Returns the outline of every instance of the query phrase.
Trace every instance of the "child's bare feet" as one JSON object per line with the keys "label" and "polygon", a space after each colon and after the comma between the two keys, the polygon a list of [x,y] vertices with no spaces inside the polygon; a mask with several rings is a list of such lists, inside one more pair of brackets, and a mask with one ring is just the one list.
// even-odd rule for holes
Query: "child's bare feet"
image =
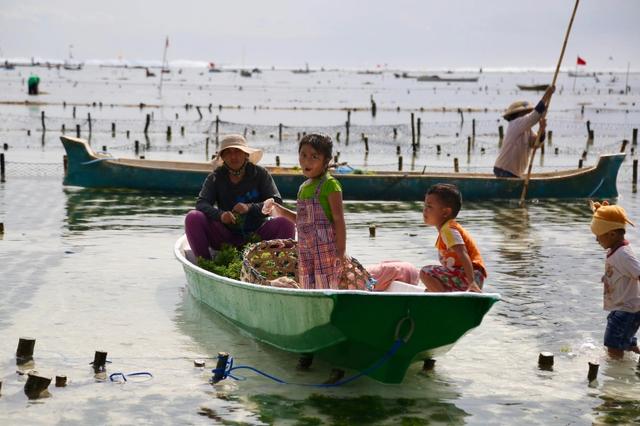
{"label": "child's bare feet", "polygon": [[466,290],[472,292],[482,293],[482,291],[479,286],[478,286],[476,282],[474,282],[469,286],[470,287]]}
{"label": "child's bare feet", "polygon": [[607,347],[608,353],[608,354],[612,359],[616,359],[618,360],[622,359],[624,355],[624,351],[620,349],[613,348]]}

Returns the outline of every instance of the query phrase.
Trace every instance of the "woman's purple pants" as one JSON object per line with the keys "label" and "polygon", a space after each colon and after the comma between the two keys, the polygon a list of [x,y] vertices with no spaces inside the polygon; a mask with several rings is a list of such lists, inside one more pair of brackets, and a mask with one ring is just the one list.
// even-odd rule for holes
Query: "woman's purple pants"
{"label": "woman's purple pants", "polygon": [[[209,247],[219,251],[223,243],[239,246],[243,245],[246,241],[240,236],[234,234],[229,230],[220,222],[209,219],[204,213],[196,210],[192,210],[187,215],[185,219],[185,233],[193,254],[197,257],[202,257],[206,259],[211,259]],[[262,240],[295,238],[295,225],[290,221],[283,217],[277,217],[266,221],[256,232]]]}

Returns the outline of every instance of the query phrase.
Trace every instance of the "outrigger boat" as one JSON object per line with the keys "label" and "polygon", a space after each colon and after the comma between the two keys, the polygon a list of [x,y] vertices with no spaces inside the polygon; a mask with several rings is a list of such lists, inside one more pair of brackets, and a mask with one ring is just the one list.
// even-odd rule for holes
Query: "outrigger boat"
{"label": "outrigger boat", "polygon": [[[64,181],[65,185],[99,188],[119,188],[178,193],[185,195],[198,193],[206,177],[212,170],[211,162],[187,162],[116,158],[104,153],[95,153],[84,139],[62,136],[61,139],[67,153],[67,163]],[[514,178],[497,178],[492,174],[462,173],[377,172],[335,174],[343,188],[345,200],[390,201],[415,201],[422,200],[427,189],[435,183],[452,183],[459,187],[465,200],[507,199],[520,199],[524,179]],[[548,198],[612,198],[618,195],[616,184],[617,175],[625,154],[601,155],[597,165],[579,169],[542,173],[533,173],[529,182],[528,197],[533,199]],[[279,167],[267,167],[284,199],[295,199],[300,185],[305,179],[299,169]]]}
{"label": "outrigger boat", "polygon": [[[254,338],[284,351],[299,354],[312,354],[336,367],[358,370],[383,383],[401,383],[410,365],[446,352],[465,334],[480,324],[484,316],[500,298],[498,294],[461,292],[447,293],[426,293],[416,286],[414,292],[373,292],[354,290],[309,290],[271,287],[230,279],[202,269],[195,264],[186,237],[182,236],[175,244],[174,253],[185,272],[190,293],[195,297]],[[375,369],[370,368],[395,345],[397,350],[386,362]]]}

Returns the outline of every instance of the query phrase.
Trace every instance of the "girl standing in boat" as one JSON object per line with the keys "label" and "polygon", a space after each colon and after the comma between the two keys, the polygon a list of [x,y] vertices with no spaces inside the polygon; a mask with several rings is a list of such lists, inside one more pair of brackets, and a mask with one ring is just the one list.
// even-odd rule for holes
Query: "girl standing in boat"
{"label": "girl standing in boat", "polygon": [[271,197],[281,204],[281,197],[272,177],[266,169],[256,164],[262,157],[262,150],[249,148],[243,135],[229,135],[222,139],[218,155],[214,163],[214,171],[206,178],[196,203],[196,209],[189,212],[185,219],[185,231],[190,247],[196,257],[211,258],[209,248],[219,250],[224,243],[236,246],[244,245],[254,234],[265,240],[294,238],[295,227],[286,218],[269,218],[262,213],[263,202]]}
{"label": "girl standing in boat", "polygon": [[332,140],[328,135],[313,133],[303,137],[299,144],[299,162],[304,176],[308,178],[299,188],[297,199],[297,213],[274,203],[266,206],[265,213],[283,216],[296,224],[298,235],[298,265],[300,287],[307,289],[320,289],[324,288],[339,289],[340,273],[345,262],[346,240],[346,227],[344,219],[341,184],[328,173],[328,166],[332,156]]}

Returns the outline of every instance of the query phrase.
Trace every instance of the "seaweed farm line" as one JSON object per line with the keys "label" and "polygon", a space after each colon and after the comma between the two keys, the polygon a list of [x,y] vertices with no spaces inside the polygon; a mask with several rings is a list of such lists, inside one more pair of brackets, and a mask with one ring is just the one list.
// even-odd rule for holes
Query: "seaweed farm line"
{"label": "seaweed farm line", "polygon": [[[249,144],[266,151],[261,164],[297,165],[297,135],[317,130],[332,135],[340,160],[362,170],[396,170],[401,156],[406,170],[452,171],[457,158],[460,171],[490,172],[499,149],[500,114],[514,100],[537,102],[542,93],[518,91],[516,84],[549,83],[552,73],[482,73],[477,83],[432,83],[394,77],[391,73],[366,75],[340,70],[297,75],[286,71],[266,71],[247,79],[233,73],[203,73],[192,68],[166,75],[161,97],[155,79],[146,78],[143,70],[86,67],[80,71],[35,69],[41,78],[41,96],[26,96],[26,69],[0,70],[0,151],[5,157],[5,179],[0,184],[0,261],[4,291],[0,299],[0,423],[5,424],[243,424],[504,424],[515,418],[530,424],[630,424],[640,420],[638,356],[609,361],[601,345],[606,319],[602,306],[602,275],[605,255],[589,231],[591,213],[586,200],[530,200],[524,209],[509,201],[465,203],[458,218],[476,240],[490,272],[484,290],[503,296],[478,327],[467,334],[426,373],[415,363],[401,386],[384,386],[366,378],[336,389],[318,390],[280,385],[249,373],[245,382],[227,379],[214,386],[208,383],[217,352],[228,351],[239,364],[250,365],[291,382],[316,383],[327,380],[332,367],[316,360],[308,373],[295,370],[297,358],[251,339],[188,294],[184,273],[171,252],[197,194],[174,196],[127,191],[63,187],[61,132],[75,136],[77,127],[97,152],[104,149],[116,157],[204,161],[216,153],[216,116],[219,134],[246,133]],[[632,166],[639,150],[633,133],[640,125],[640,74],[630,74],[630,92],[625,95],[619,75],[599,75],[599,79],[579,79],[574,93],[571,78],[562,74],[547,119],[552,135],[536,158],[534,172],[593,165],[600,154],[619,151],[625,139],[627,155],[618,177],[619,200],[635,223],[640,221],[640,199],[634,190]],[[345,202],[348,252],[365,264],[400,258],[420,266],[436,261],[435,230],[422,225],[421,200],[410,202]],[[49,386],[50,397],[29,401],[23,390],[28,377],[15,373],[33,368],[43,377],[67,376],[66,387]],[[15,358],[19,337],[36,338],[32,365],[17,367]],[[104,374],[97,379],[91,365],[97,350],[109,353]],[[554,354],[553,369],[538,369],[538,354],[547,351]],[[626,236],[638,254],[640,231],[632,226]],[[109,374],[149,372],[153,377],[133,376],[111,382]],[[596,381],[588,380],[589,362],[600,363]],[[194,366],[194,359],[204,359],[206,367]]]}

